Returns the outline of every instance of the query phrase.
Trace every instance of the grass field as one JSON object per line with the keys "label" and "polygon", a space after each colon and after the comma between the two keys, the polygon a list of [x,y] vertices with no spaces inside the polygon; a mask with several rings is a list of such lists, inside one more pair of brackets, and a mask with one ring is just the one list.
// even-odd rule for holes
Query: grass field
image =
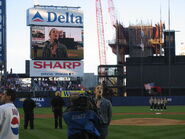
{"label": "grass field", "polygon": [[[108,139],[162,139],[185,139],[185,125],[181,125],[159,126],[144,126],[118,125],[111,125],[109,129],[109,134]],[[21,117],[20,135],[20,139],[66,139],[67,137],[67,128],[65,124],[63,123],[64,127],[61,131],[61,129],[54,129],[54,119],[52,118],[36,118],[34,122],[35,124],[35,129],[33,130],[28,129],[26,130],[23,129],[23,120]],[[151,112],[148,107],[144,106],[122,106],[118,107],[113,107],[113,113],[131,113],[126,115],[113,115],[113,120],[119,119],[134,118],[163,118],[168,119],[185,120],[185,114],[176,115],[174,114],[164,114],[162,111],[160,115],[156,115],[154,111],[153,114],[132,114],[132,113],[148,113],[152,113]],[[168,109],[164,112],[185,112],[185,106],[168,106]],[[50,108],[36,108],[35,110],[35,114],[50,114],[52,113]],[[22,109],[20,109],[19,108],[20,114],[24,114],[23,113]]]}

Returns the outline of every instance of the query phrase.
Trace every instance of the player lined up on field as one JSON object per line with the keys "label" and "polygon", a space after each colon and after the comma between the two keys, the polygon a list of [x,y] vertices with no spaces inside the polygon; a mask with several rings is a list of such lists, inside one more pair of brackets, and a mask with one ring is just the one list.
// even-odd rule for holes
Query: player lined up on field
{"label": "player lined up on field", "polygon": [[167,104],[168,102],[166,97],[150,97],[149,102],[150,106],[150,110],[158,111],[162,111],[167,109]]}

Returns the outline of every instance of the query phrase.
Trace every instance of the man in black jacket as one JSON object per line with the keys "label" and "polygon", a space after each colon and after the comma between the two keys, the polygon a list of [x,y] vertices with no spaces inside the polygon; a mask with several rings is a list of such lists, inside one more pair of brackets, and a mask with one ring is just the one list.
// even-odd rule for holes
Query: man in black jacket
{"label": "man in black jacket", "polygon": [[30,95],[28,95],[28,97],[24,100],[23,104],[24,116],[24,129],[27,129],[28,125],[29,123],[30,125],[30,129],[34,129],[34,109],[36,106],[35,102],[30,98]]}
{"label": "man in black jacket", "polygon": [[56,92],[55,96],[52,100],[51,102],[52,110],[54,114],[55,124],[55,128],[56,130],[59,126],[60,129],[62,129],[62,115],[63,111],[62,110],[64,103],[64,101],[60,95],[60,94],[59,90],[58,92]]}

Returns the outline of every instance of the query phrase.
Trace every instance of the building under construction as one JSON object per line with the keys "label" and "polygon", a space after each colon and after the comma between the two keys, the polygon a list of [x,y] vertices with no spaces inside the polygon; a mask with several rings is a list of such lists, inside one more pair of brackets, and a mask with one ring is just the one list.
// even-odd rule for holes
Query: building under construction
{"label": "building under construction", "polygon": [[109,44],[112,49],[112,52],[117,55],[117,65],[99,65],[99,71],[106,71],[99,74],[99,78],[103,78],[106,82],[107,87],[112,88],[116,88],[118,95],[137,96],[152,95],[147,92],[144,86],[146,84],[151,83],[160,89],[159,93],[156,89],[154,95],[183,95],[185,91],[185,87],[183,82],[185,79],[185,75],[183,74],[185,69],[185,56],[175,56],[175,31],[165,30],[165,25],[161,22],[155,26],[149,25],[133,25],[126,28],[121,25],[122,24],[117,24],[116,29],[116,37],[113,43]]}

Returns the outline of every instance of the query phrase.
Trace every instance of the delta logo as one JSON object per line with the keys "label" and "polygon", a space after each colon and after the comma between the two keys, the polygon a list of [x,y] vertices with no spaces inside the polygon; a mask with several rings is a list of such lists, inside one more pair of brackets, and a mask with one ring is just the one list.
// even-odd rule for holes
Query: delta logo
{"label": "delta logo", "polygon": [[17,117],[13,117],[11,121],[11,129],[14,135],[18,135],[19,133],[19,122]]}
{"label": "delta logo", "polygon": [[38,11],[37,11],[33,18],[32,17],[32,21],[37,22],[44,22],[44,19],[43,18]]}
{"label": "delta logo", "polygon": [[46,18],[44,18],[40,15],[42,15],[42,12],[39,13],[38,10],[34,16],[33,15],[32,21],[35,22],[42,22],[55,23],[53,22],[64,23],[79,24],[83,24],[83,17],[79,15],[73,14],[75,13],[66,12],[61,14],[54,12],[48,12],[47,10],[46,15],[48,16],[43,16]]}

